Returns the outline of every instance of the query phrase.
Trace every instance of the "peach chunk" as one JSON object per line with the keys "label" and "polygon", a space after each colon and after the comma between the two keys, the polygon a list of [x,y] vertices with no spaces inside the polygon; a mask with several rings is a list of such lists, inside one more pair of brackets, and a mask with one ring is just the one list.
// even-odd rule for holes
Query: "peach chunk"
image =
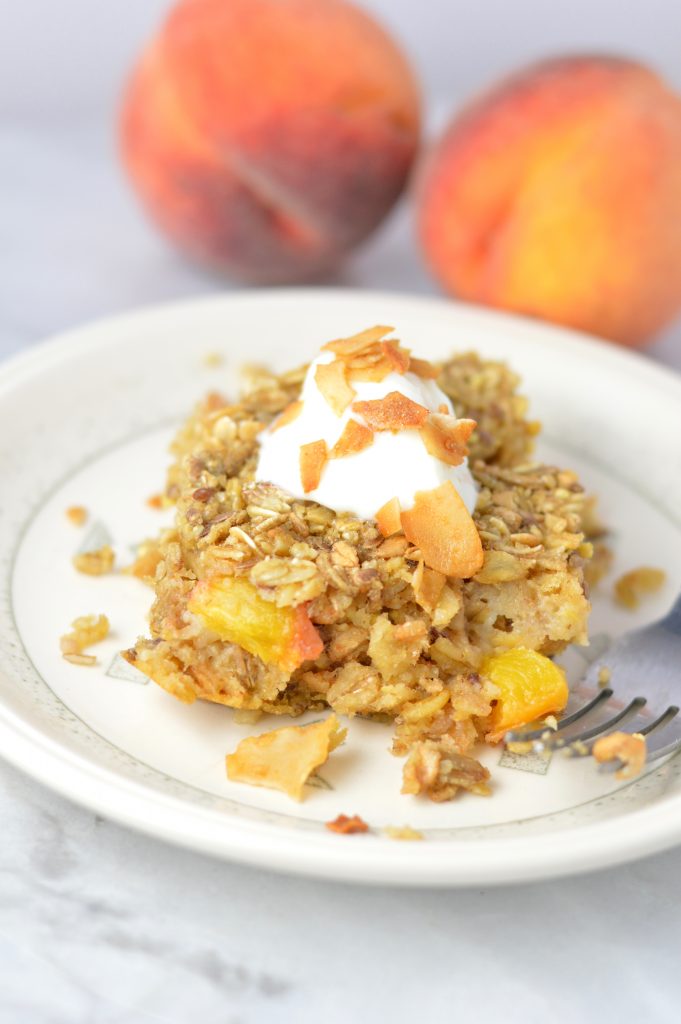
{"label": "peach chunk", "polygon": [[164,233],[188,255],[229,275],[253,282],[280,282],[311,279],[331,270],[384,219],[405,185],[419,141],[419,92],[406,58],[392,39],[369,14],[342,0],[178,0],[139,59],[124,97],[120,130],[124,162],[145,207]]}
{"label": "peach chunk", "polygon": [[603,56],[576,56],[548,60],[521,71],[472,102],[455,118],[437,146],[421,181],[417,226],[426,259],[446,290],[464,299],[548,319],[632,346],[644,345],[681,310],[681,99],[657,74],[632,60]]}
{"label": "peach chunk", "polygon": [[568,699],[568,687],[564,671],[547,657],[533,650],[520,647],[487,658],[480,672],[499,689],[499,697],[490,717],[486,739],[490,742],[498,742],[507,731],[564,709]]}
{"label": "peach chunk", "polygon": [[290,674],[306,660],[315,660],[323,652],[323,643],[304,606],[280,608],[261,597],[254,585],[244,578],[234,577],[223,577],[198,582],[189,597],[188,610],[197,616],[205,626],[224,640],[236,644],[268,664],[272,664]]}
{"label": "peach chunk", "polygon": [[413,508],[401,512],[401,525],[408,540],[420,549],[425,565],[447,576],[458,578],[471,578],[483,565],[483,551],[480,537],[474,522],[463,501],[452,482],[448,480],[437,488],[416,493]]}

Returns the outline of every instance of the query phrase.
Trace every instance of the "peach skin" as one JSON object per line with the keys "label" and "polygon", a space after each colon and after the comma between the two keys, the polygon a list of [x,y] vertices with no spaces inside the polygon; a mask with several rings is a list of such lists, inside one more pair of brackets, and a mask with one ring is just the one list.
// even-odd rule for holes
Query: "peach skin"
{"label": "peach skin", "polygon": [[383,30],[367,15],[344,0],[180,0],[134,70],[124,98],[121,121],[123,161],[150,216],[181,249],[198,260],[229,275],[251,282],[280,282],[312,278],[330,270],[380,223],[403,190],[419,140],[419,102],[417,86],[404,56]]}
{"label": "peach skin", "polygon": [[446,290],[468,300],[555,321],[632,346],[644,345],[681,310],[681,101],[652,71],[630,60],[604,56],[576,56],[546,61],[519,73],[474,102],[455,119],[431,155],[421,177],[418,200],[418,231],[427,262]]}

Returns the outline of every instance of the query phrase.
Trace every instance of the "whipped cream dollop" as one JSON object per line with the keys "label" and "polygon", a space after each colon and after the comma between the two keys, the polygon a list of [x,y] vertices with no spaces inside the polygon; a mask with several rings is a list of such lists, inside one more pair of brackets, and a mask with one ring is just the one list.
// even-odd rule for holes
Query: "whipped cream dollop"
{"label": "whipped cream dollop", "polygon": [[315,377],[317,366],[334,361],[334,352],[323,351],[309,366],[301,394],[302,407],[293,420],[280,426],[274,424],[260,435],[260,450],[256,479],[272,483],[297,498],[311,499],[338,512],[347,512],[363,519],[375,518],[377,511],[393,498],[398,497],[402,509],[411,509],[417,492],[431,490],[450,480],[471,514],[476,504],[477,489],[466,459],[458,465],[452,466],[429,453],[418,430],[379,431],[374,434],[373,443],[362,451],[326,462],[317,488],[304,493],[301,480],[300,447],[322,439],[330,451],[338,441],[349,419],[364,423],[363,417],[353,409],[354,402],[382,399],[393,392],[398,392],[434,413],[456,414],[450,400],[432,379],[425,379],[412,372],[391,372],[380,382],[352,381],[357,396],[339,417],[321,392]]}

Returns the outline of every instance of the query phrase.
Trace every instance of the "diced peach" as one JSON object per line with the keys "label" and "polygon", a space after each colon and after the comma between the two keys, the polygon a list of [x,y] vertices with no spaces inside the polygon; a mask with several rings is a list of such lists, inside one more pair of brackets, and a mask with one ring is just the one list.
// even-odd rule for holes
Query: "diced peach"
{"label": "diced peach", "polygon": [[457,466],[462,463],[468,454],[467,443],[477,424],[473,419],[459,419],[449,414],[431,413],[419,432],[429,454],[452,466]]}
{"label": "diced peach", "polygon": [[475,524],[462,499],[451,481],[447,481],[438,487],[428,491],[416,492],[413,508],[401,512],[401,524],[407,538],[420,550],[426,565],[447,576],[458,578],[471,578],[483,565],[483,552],[481,540]]}
{"label": "diced peach", "polygon": [[308,493],[316,489],[319,485],[324,467],[328,459],[328,452],[326,442],[322,439],[301,446],[299,458],[301,481],[304,493]]}
{"label": "diced peach", "polygon": [[395,497],[386,502],[376,514],[376,521],[380,532],[385,538],[402,531],[401,514],[401,509],[399,499]]}
{"label": "diced peach", "polygon": [[341,416],[347,407],[356,396],[356,392],[348,382],[346,375],[346,366],[341,360],[337,359],[330,363],[319,364],[315,371],[315,380],[321,394],[337,416]]}
{"label": "diced peach", "polygon": [[354,402],[352,409],[364,418],[369,427],[376,431],[391,431],[396,432],[404,429],[419,428],[424,424],[428,416],[428,409],[420,404],[415,402],[400,392],[394,391],[380,399]]}
{"label": "diced peach", "polygon": [[481,674],[491,681],[499,690],[499,697],[490,717],[486,739],[490,742],[496,742],[503,738],[505,732],[564,709],[569,696],[567,683],[564,671],[547,657],[533,650],[522,648],[515,648],[487,658],[482,667]]}
{"label": "diced peach", "polygon": [[341,436],[332,449],[330,454],[330,458],[338,458],[356,454],[370,446],[374,440],[374,432],[365,426],[352,418],[348,420]]}
{"label": "diced peach", "polygon": [[265,600],[248,580],[238,577],[222,577],[199,582],[192,591],[188,604],[189,611],[198,616],[204,625],[224,640],[236,644],[268,664],[272,664],[290,674],[306,660],[315,660],[323,652],[323,642],[309,617],[305,606],[279,608],[272,602]]}

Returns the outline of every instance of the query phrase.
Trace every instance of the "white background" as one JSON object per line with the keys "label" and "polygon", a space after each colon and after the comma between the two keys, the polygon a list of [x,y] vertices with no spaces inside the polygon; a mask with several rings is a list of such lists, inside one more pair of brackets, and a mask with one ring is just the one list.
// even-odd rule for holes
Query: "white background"
{"label": "white background", "polygon": [[[551,1021],[676,1021],[681,989],[677,959],[681,940],[681,854],[673,852],[604,874],[519,889],[446,893],[374,891],[278,877],[210,861],[129,833],[69,805],[3,765],[0,771],[0,1024],[112,1024],[125,1021],[196,1021],[208,1024],[382,1020]],[[146,225],[117,166],[113,121],[121,84],[137,50],[168,4],[160,0],[0,0],[0,357],[87,318],[157,300],[204,293],[226,285],[191,268]],[[674,0],[373,0],[367,3],[407,46],[424,85],[432,124],[439,123],[466,95],[531,58],[572,50],[618,51],[649,60],[681,88],[681,4]],[[383,231],[338,274],[336,282],[412,291],[434,291],[412,246],[408,208],[404,204]],[[652,348],[651,355],[681,368],[681,331],[678,326]]]}

